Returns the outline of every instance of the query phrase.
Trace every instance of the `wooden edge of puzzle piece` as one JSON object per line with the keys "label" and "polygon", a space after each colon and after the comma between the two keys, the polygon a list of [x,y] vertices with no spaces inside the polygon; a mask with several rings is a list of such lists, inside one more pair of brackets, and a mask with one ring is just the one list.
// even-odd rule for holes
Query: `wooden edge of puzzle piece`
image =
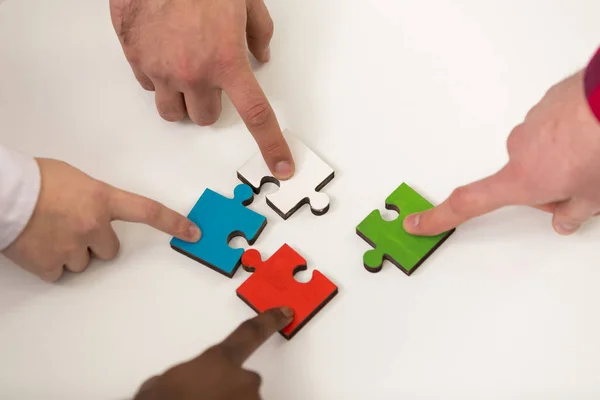
{"label": "wooden edge of puzzle piece", "polygon": [[[335,290],[325,299],[299,324],[296,327],[289,335],[284,332],[285,327],[281,330],[277,332],[287,340],[291,340],[300,330],[322,310],[334,297],[338,294],[339,290],[337,285],[335,285]],[[238,292],[236,290],[236,295],[248,306],[255,312],[258,314],[261,313],[255,307]]]}
{"label": "wooden edge of puzzle piece", "polygon": [[[313,215],[320,216],[326,214],[330,208],[329,202],[323,209],[316,209],[311,205],[309,195],[301,200],[291,209],[287,212],[282,211],[265,195],[266,202],[272,210],[276,212],[282,219],[286,220],[303,206],[307,203]],[[237,176],[240,181],[250,186],[255,194],[259,194],[263,185],[267,183],[272,183],[279,186],[279,180],[271,176],[263,177],[258,187],[254,187],[247,179],[238,172],[237,171]],[[321,192],[319,191],[335,178],[335,170],[330,175],[321,182],[314,190],[317,194]]]}
{"label": "wooden edge of puzzle piece", "polygon": [[[290,340],[327,305],[339,292],[339,286],[317,269],[313,269],[311,276],[311,281],[315,273],[321,274],[334,288],[328,296],[320,302],[318,306],[313,309],[289,334],[284,331],[292,322],[277,332],[287,340]],[[307,270],[308,268],[306,260],[290,246],[285,242],[278,251],[282,248],[287,246],[293,251],[297,253],[303,261],[302,263],[293,269],[292,276],[299,272]],[[259,315],[260,312],[252,303],[241,294],[238,287],[236,290],[236,295],[249,307]],[[244,252],[246,256],[253,252],[254,260],[264,264],[262,256],[258,250],[254,249],[249,249]],[[254,273],[256,268],[242,262],[242,268],[249,273]],[[302,284],[300,281],[298,284]]]}
{"label": "wooden edge of puzzle piece", "polygon": [[[383,254],[381,263],[379,266],[372,268],[367,266],[363,260],[363,266],[368,272],[373,273],[377,273],[381,271],[386,260],[393,264],[408,276],[412,275],[445,241],[457,230],[454,228],[445,233],[443,237],[417,262],[411,270],[407,270],[404,266],[386,254]],[[356,234],[360,237],[371,246],[375,249],[377,247],[376,244],[369,239],[356,228]]]}
{"label": "wooden edge of puzzle piece", "polygon": [[[335,170],[297,136],[292,134],[287,128],[283,132],[286,139],[290,145],[292,152],[295,146],[301,146],[305,151],[309,151],[331,170],[330,174],[313,188],[314,193],[319,193],[328,197],[327,205],[322,208],[316,208],[311,202],[311,196],[307,196],[297,202],[298,203],[288,211],[284,212],[265,195],[266,202],[273,211],[283,219],[286,220],[303,206],[307,203],[313,215],[321,216],[327,213],[330,208],[330,204],[328,195],[320,192],[324,187],[334,179],[335,175]],[[241,170],[246,166],[253,162],[257,159],[262,160],[262,156],[260,151],[258,151],[236,171],[237,178],[242,182],[250,186],[255,194],[259,194],[263,185],[270,183],[277,185],[280,191],[281,187],[280,180],[274,177],[264,164],[263,177],[254,184],[242,174]],[[261,161],[261,164],[265,161]]]}
{"label": "wooden edge of puzzle piece", "polygon": [[[212,264],[202,259],[191,253],[184,250],[178,246],[171,243],[170,247],[174,250],[190,258],[223,275],[229,278],[233,278],[237,271],[241,265],[241,255],[231,272],[232,273],[227,273],[223,270]],[[255,243],[267,224],[266,218],[263,223],[252,239],[248,240],[243,233],[239,231],[235,231],[230,234],[227,239],[227,245],[234,237],[241,237],[245,239],[250,246],[251,246]]]}
{"label": "wooden edge of puzzle piece", "polygon": [[[301,200],[292,208],[286,213],[282,212],[269,198],[265,198],[267,203],[282,219],[286,220],[297,211],[306,204],[308,204],[312,214],[317,216],[321,216],[325,214],[329,211],[330,207],[330,202],[324,208],[320,209],[314,208],[310,201],[310,197],[308,196]],[[336,172],[332,172],[329,176],[322,181],[314,190],[317,194],[325,186],[334,179],[335,173]]]}
{"label": "wooden edge of puzzle piece", "polygon": [[[237,271],[241,265],[241,255],[236,264],[230,273],[225,272],[224,270],[204,260],[174,244],[172,239],[169,246],[177,252],[211,269],[216,272],[229,278],[233,278]],[[265,217],[259,229],[256,232],[253,238],[249,240],[244,234],[244,233],[238,230],[231,232],[228,236],[226,240],[228,246],[231,240],[237,237],[241,237],[251,246],[256,242],[264,229],[267,225],[267,220]],[[246,206],[252,204],[254,200],[254,196],[253,196],[241,201],[241,205]],[[235,190],[244,184],[239,184],[234,189],[234,193],[232,197],[223,196],[231,200],[235,200]],[[216,194],[224,196],[212,189],[206,188],[201,196],[207,191],[210,191]],[[252,190],[252,185],[248,185]],[[200,240],[202,240],[201,236]]]}
{"label": "wooden edge of puzzle piece", "polygon": [[[435,251],[456,231],[456,227],[445,232],[438,242],[414,265],[412,269],[409,270],[400,263],[385,253],[382,254],[382,262],[376,267],[368,267],[363,260],[363,266],[369,273],[377,273],[381,271],[386,260],[395,266],[408,276],[411,276]],[[377,245],[359,230],[358,224],[355,230],[357,235],[374,249],[376,249]],[[394,204],[390,204],[386,202],[383,207],[386,209],[395,211],[399,213],[399,207]],[[380,211],[379,213],[380,218],[382,218]],[[413,188],[409,186],[414,191],[418,194]],[[368,216],[363,219],[363,222]],[[379,211],[378,209],[373,211]],[[398,186],[399,188],[402,184]],[[419,194],[419,196],[423,196]]]}

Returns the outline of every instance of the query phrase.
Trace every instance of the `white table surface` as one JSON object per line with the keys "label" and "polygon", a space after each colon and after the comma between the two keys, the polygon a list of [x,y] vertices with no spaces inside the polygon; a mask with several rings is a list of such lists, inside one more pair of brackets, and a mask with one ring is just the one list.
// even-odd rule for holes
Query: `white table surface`
{"label": "white table surface", "polygon": [[[463,0],[447,1],[271,0],[267,2],[276,26],[272,62],[256,71],[282,125],[300,136],[336,169],[336,177],[324,190],[333,200],[327,215],[315,218],[306,207],[284,222],[265,204],[263,192],[250,207],[268,216],[268,226],[254,246],[266,257],[285,242],[298,249],[305,258],[339,285],[339,294],[291,342],[275,335],[245,364],[262,374],[264,399],[597,399],[600,394],[600,307],[599,224],[592,224],[573,237],[560,237],[551,230],[550,215],[524,208],[507,208],[463,225],[411,278],[387,262],[380,274],[370,274],[362,267],[362,254],[370,247],[355,234],[355,225],[374,208],[382,208],[386,196],[404,180],[433,202],[440,203],[455,187],[492,173],[506,161],[505,140],[510,130],[551,85],[585,64],[600,41],[600,3],[590,0]],[[107,1],[55,0],[7,0],[0,6],[0,130],[2,143],[33,155],[62,159],[106,182],[156,199],[185,214],[207,186],[229,197],[238,181],[234,172],[257,148],[228,101],[221,119],[213,128],[163,122],[156,112],[152,93],[143,91],[133,77],[111,27]],[[94,262],[84,274],[68,275],[57,284],[45,284],[2,259],[0,267],[0,399],[120,399],[130,397],[147,377],[198,354],[255,313],[235,295],[235,289],[249,275],[242,269],[230,280],[170,249],[168,236],[141,225],[115,223],[123,248],[114,262]],[[232,245],[247,248],[245,240],[235,239]]]}

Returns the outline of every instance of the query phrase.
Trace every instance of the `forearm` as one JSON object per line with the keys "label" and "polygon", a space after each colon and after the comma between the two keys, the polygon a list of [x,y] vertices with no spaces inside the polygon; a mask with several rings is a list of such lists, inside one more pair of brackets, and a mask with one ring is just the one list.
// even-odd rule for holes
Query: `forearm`
{"label": "forearm", "polygon": [[584,84],[586,97],[595,116],[600,122],[600,47],[587,66],[585,73]]}
{"label": "forearm", "polygon": [[36,205],[41,186],[41,178],[37,162],[32,158],[0,145],[0,251],[5,250],[20,234],[27,224]]}

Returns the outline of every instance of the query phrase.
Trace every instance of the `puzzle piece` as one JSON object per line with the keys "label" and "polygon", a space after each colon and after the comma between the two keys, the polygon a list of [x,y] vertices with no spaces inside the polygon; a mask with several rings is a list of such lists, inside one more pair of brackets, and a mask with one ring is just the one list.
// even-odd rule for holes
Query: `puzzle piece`
{"label": "puzzle piece", "polygon": [[329,198],[326,194],[318,192],[334,178],[334,170],[301,141],[286,129],[283,133],[287,141],[295,161],[295,172],[293,177],[284,181],[280,181],[273,177],[264,160],[262,155],[259,151],[237,171],[238,178],[243,182],[251,186],[255,193],[259,193],[261,186],[268,182],[277,184],[279,188],[276,193],[266,194],[266,201],[273,210],[285,220],[306,203],[310,204],[312,213],[316,215],[323,215],[328,211],[330,202]]}
{"label": "puzzle piece", "polygon": [[395,210],[399,213],[399,217],[392,221],[387,221],[383,219],[379,210],[372,211],[356,228],[357,234],[375,248],[364,253],[363,259],[364,267],[371,272],[380,272],[384,260],[390,261],[409,276],[455,231],[455,229],[430,237],[422,237],[413,235],[406,232],[403,227],[403,221],[407,215],[433,208],[433,205],[406,184],[402,183],[395,191],[388,196],[385,203],[385,209]]}
{"label": "puzzle piece", "polygon": [[239,286],[236,292],[239,297],[254,310],[259,313],[271,308],[282,306],[287,306],[293,308],[295,315],[293,321],[280,332],[286,339],[290,339],[319,311],[337,294],[338,288],[330,280],[317,270],[313,271],[312,278],[309,282],[303,283],[295,280],[294,274],[307,268],[305,259],[289,246],[285,244],[267,260],[263,261],[259,252],[253,249],[246,251],[243,255],[241,261],[244,269],[253,273],[248,279]]}
{"label": "puzzle piece", "polygon": [[195,243],[189,243],[174,237],[171,241],[171,248],[203,264],[228,277],[232,277],[238,268],[244,249],[236,249],[229,247],[228,243],[233,237],[242,236],[252,245],[265,227],[267,222],[265,217],[245,207],[253,202],[253,192],[249,185],[241,184],[234,189],[234,198],[232,199],[223,196],[207,188],[189,213],[188,218],[198,225],[202,233],[201,239]]}

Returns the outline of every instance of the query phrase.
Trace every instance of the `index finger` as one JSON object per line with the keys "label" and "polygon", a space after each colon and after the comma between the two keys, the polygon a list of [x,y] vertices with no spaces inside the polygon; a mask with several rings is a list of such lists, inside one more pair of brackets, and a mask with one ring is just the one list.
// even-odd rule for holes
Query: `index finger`
{"label": "index finger", "polygon": [[130,222],[143,223],[161,231],[185,241],[192,242],[199,241],[201,233],[199,228],[194,223],[184,216],[156,201],[136,194],[111,187],[108,201],[112,219],[114,219]]}
{"label": "index finger", "polygon": [[249,63],[244,63],[228,73],[221,85],[231,100],[257,144],[269,169],[276,179],[288,179],[293,175],[294,169],[293,158],[289,147],[284,137],[274,112],[250,67]]}
{"label": "index finger", "polygon": [[518,184],[514,178],[509,165],[508,165],[495,174],[457,189],[443,202],[438,206],[425,211],[407,216],[404,221],[404,228],[409,233],[424,236],[433,236],[446,232],[471,219],[491,212],[505,206],[519,204],[527,201],[527,194]]}
{"label": "index finger", "polygon": [[230,360],[237,365],[241,365],[251,354],[276,332],[286,327],[292,321],[293,315],[293,311],[289,308],[284,307],[280,308],[274,308],[266,311],[253,318],[246,320],[240,325],[223,341],[218,345]]}

